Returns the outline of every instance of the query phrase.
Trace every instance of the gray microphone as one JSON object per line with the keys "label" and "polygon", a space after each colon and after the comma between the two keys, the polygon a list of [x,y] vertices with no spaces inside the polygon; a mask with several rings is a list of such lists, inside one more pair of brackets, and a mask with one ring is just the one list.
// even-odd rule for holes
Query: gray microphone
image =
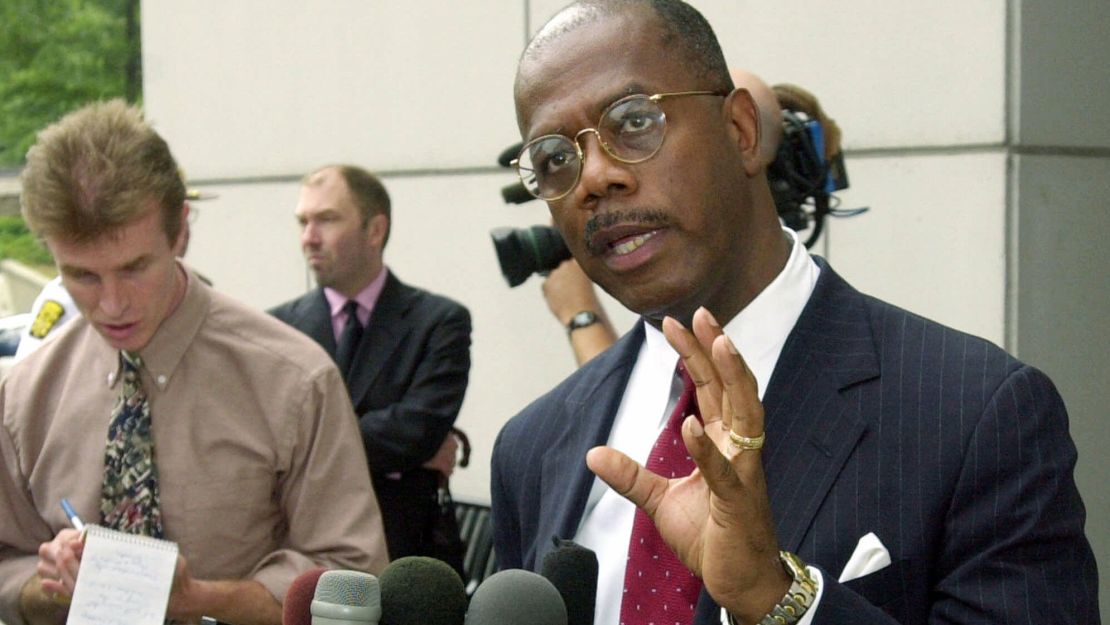
{"label": "gray microphone", "polygon": [[356,571],[337,570],[323,572],[317,583],[313,600],[310,607],[312,625],[378,625],[382,613],[380,589],[378,580],[374,575]]}
{"label": "gray microphone", "polygon": [[519,569],[510,569],[496,573],[485,580],[477,589],[471,599],[465,619],[465,625],[568,625],[567,609],[557,588],[544,577],[533,572]]}

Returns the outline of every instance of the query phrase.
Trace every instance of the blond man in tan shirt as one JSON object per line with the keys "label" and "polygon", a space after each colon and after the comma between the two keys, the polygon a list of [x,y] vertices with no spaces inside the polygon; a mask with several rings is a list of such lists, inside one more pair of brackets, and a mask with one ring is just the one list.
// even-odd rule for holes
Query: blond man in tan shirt
{"label": "blond man in tan shirt", "polygon": [[119,395],[120,350],[142,356],[140,378],[148,398],[165,536],[181,546],[167,618],[194,623],[203,615],[238,624],[281,622],[281,600],[296,575],[317,565],[380,572],[387,562],[381,520],[347,394],[332,361],[315,343],[266,315],[211,290],[174,258],[184,245],[188,208],[175,164],[166,145],[133,108],[114,102],[86,107],[45,130],[30,153],[23,177],[25,218],[51,249],[65,284],[83,314],[48,344],[14,368],[0,386],[0,619],[10,624],[61,622],[80,566],[81,540],[58,506],[67,497],[86,520],[98,520],[108,421]]}

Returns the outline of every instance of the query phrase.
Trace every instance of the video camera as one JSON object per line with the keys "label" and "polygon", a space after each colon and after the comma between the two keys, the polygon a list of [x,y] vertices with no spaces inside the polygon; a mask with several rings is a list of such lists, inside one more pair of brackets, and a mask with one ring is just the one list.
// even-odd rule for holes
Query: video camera
{"label": "video camera", "polygon": [[[840,211],[832,207],[833,192],[849,187],[842,152],[838,150],[829,160],[825,158],[825,131],[820,122],[799,111],[783,109],[783,134],[776,157],[768,168],[767,177],[778,214],[786,226],[800,232],[813,223],[812,231],[805,242],[807,249],[813,245],[822,232],[824,219],[827,215],[848,216],[858,214],[868,209]],[[502,273],[512,288],[521,285],[533,272],[544,276],[572,255],[557,230],[547,225],[535,225],[528,228],[499,227],[490,231]],[[519,182],[502,188],[502,196],[506,203],[521,204],[535,199]],[[518,143],[503,151],[497,160],[500,166],[508,168],[523,146]]]}

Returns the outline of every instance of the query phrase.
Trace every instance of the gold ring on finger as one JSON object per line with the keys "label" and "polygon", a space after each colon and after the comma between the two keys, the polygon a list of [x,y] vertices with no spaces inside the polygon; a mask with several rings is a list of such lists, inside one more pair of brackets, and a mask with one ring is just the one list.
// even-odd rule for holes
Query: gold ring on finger
{"label": "gold ring on finger", "polygon": [[738,434],[730,430],[729,437],[732,444],[739,449],[744,451],[751,450],[759,450],[763,447],[765,439],[765,432],[755,437],[749,437]]}

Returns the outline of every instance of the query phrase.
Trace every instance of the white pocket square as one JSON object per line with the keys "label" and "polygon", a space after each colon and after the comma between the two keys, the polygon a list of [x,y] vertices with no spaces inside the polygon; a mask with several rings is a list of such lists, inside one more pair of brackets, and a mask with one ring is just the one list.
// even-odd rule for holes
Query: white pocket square
{"label": "white pocket square", "polygon": [[860,538],[854,551],[837,581],[842,583],[863,577],[882,569],[891,564],[890,554],[873,531]]}

